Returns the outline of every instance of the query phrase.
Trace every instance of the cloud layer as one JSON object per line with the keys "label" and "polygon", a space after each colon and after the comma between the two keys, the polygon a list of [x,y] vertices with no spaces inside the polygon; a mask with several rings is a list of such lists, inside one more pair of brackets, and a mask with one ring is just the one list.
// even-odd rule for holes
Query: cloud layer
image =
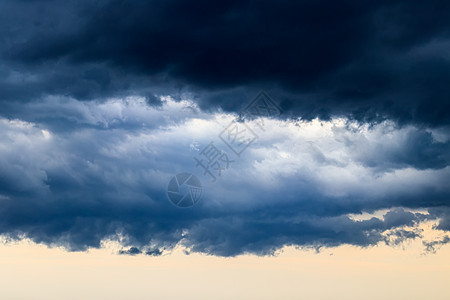
{"label": "cloud layer", "polygon": [[[120,253],[158,255],[179,245],[191,251],[228,256],[247,253],[268,254],[286,245],[319,247],[346,244],[367,246],[383,242],[395,246],[408,239],[421,238],[420,223],[431,220],[436,222],[435,230],[450,231],[450,163],[450,34],[450,2],[441,0],[413,1],[308,1],[156,1],[102,0],[98,1],[6,0],[0,2],[0,234],[14,238],[28,237],[37,242],[79,250],[100,246],[103,240],[118,240],[126,249]],[[236,157],[217,136],[260,90],[267,90],[283,110],[281,117],[265,121],[265,132],[249,121],[258,138],[240,157]],[[203,183],[203,198],[193,209],[177,209],[166,198],[166,188],[171,176],[181,172],[194,172]],[[193,159],[211,142],[228,153],[232,162],[214,184]],[[448,237],[424,243],[429,252],[448,242]],[[354,216],[368,213],[375,217],[359,219]]]}
{"label": "cloud layer", "polygon": [[[224,113],[204,113],[191,101],[175,101],[169,97],[162,98],[160,107],[149,107],[145,98],[131,97],[103,102],[82,102],[68,98],[51,98],[24,107],[23,115],[35,122],[1,119],[0,167],[1,233],[18,238],[26,236],[38,242],[80,250],[100,246],[103,240],[114,239],[131,248],[130,255],[145,252],[155,256],[180,244],[191,251],[227,256],[245,253],[268,254],[285,245],[300,245],[318,247],[346,244],[369,246],[381,242],[397,244],[406,239],[421,237],[417,227],[424,220],[437,220],[442,230],[448,230],[449,168],[450,136],[446,133],[412,126],[400,127],[389,121],[374,125],[364,125],[344,119],[320,120],[265,120],[265,131],[261,131],[254,122],[247,123],[260,137],[239,157],[234,156],[217,135],[237,116]],[[177,209],[167,199],[165,193],[170,177],[181,172],[193,172],[203,182],[203,199],[191,209]],[[235,161],[214,183],[195,164],[194,157],[212,141]],[[382,218],[354,219],[351,215],[388,209]]]}
{"label": "cloud layer", "polygon": [[448,126],[450,121],[449,58],[449,2],[444,0],[422,1],[319,1],[189,1],[170,0],[166,1],[77,1],[3,1],[0,5],[1,22],[0,47],[1,101],[26,101],[51,95],[62,95],[87,100],[119,96],[139,95],[155,101],[155,95],[189,95],[204,109],[222,108],[229,111],[239,111],[242,100],[254,95],[260,89],[266,90],[279,100],[287,115],[312,119],[319,117],[325,120],[337,116],[348,116],[358,120],[371,122],[389,119],[402,123],[436,126]]}

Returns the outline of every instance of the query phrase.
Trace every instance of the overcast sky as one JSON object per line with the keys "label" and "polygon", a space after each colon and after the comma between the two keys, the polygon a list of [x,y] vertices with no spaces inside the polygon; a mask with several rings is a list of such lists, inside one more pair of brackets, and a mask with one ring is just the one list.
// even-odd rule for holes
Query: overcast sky
{"label": "overcast sky", "polygon": [[[284,246],[305,246],[319,250],[342,245],[371,246],[382,244],[393,247],[409,240],[423,241],[424,252],[434,252],[449,241],[450,219],[450,2],[446,1],[126,1],[1,1],[0,6],[0,234],[11,239],[28,238],[35,242],[77,251],[100,247],[104,240],[118,241],[123,248],[119,253],[159,256],[181,245],[186,252],[230,257],[242,254],[271,255]],[[256,119],[237,123],[253,132],[255,139],[239,156],[229,148],[220,136],[260,91],[266,91],[281,114],[265,120],[262,128]],[[202,183],[202,198],[191,208],[178,208],[167,199],[167,186],[173,175],[185,172],[194,174]],[[211,142],[227,155],[229,164],[214,181],[195,160]],[[421,223],[435,221],[436,239],[424,241]]]}

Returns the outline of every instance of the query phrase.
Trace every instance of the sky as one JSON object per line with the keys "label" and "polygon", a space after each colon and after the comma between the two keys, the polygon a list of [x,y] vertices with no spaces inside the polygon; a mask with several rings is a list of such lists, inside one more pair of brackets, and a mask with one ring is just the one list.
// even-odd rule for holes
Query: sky
{"label": "sky", "polygon": [[[435,299],[444,299],[450,292],[442,284],[449,277],[450,209],[450,3],[446,1],[328,1],[180,1],[111,1],[0,0],[0,237],[1,277],[12,282],[21,277],[7,277],[22,268],[29,275],[42,267],[42,260],[51,260],[43,278],[50,280],[69,273],[93,295],[105,295],[105,285],[90,286],[81,280],[83,272],[72,268],[93,261],[94,273],[130,288],[144,270],[138,266],[168,266],[163,271],[186,274],[195,263],[211,271],[211,284],[201,296],[206,297],[237,278],[260,277],[268,283],[268,272],[279,278],[309,278],[302,265],[316,270],[305,295],[314,295],[311,288],[325,282],[343,298],[356,299],[374,288],[370,280],[398,283],[389,289],[397,299],[423,299],[424,289],[433,289]],[[353,291],[345,284],[330,283],[339,276],[339,268],[346,268],[342,278],[355,281],[360,273],[369,276]],[[259,291],[269,299],[281,295],[285,281],[275,280]],[[409,274],[430,274],[423,287],[407,287]],[[239,286],[241,298],[252,298],[256,283]],[[154,293],[164,297],[164,286],[170,286],[170,276],[165,273]],[[11,282],[8,297],[34,298],[28,294],[16,294]],[[288,287],[282,297],[293,299],[298,291]],[[112,275],[118,272],[132,273],[128,279]],[[327,293],[318,293],[316,299],[327,299]],[[195,291],[188,288],[185,296],[193,297]],[[205,272],[196,275],[208,282]],[[51,297],[62,298],[56,289]]]}

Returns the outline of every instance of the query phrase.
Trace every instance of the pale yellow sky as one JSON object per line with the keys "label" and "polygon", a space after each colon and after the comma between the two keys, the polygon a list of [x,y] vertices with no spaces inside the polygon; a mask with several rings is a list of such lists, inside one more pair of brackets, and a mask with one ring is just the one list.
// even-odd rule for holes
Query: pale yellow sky
{"label": "pale yellow sky", "polygon": [[312,250],[288,248],[275,257],[260,257],[245,255],[233,258],[221,258],[197,254],[185,255],[181,249],[160,257],[117,255],[118,246],[110,243],[102,250],[91,250],[87,253],[69,253],[61,249],[52,249],[26,241],[0,245],[0,299],[227,299],[423,299],[450,300],[450,245],[445,245],[435,254],[424,254],[424,246],[417,240],[397,247],[379,246],[363,249],[347,246],[324,250],[318,254]]}

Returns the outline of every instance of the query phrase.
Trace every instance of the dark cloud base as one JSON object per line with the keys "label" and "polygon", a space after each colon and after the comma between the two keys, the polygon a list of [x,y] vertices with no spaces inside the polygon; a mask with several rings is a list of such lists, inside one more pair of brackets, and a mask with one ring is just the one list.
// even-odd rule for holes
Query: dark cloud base
{"label": "dark cloud base", "polygon": [[362,121],[375,122],[381,119],[393,119],[401,123],[414,123],[435,126],[450,125],[450,57],[449,20],[450,4],[445,0],[423,1],[246,1],[123,1],[66,1],[62,3],[54,1],[3,1],[1,7],[0,54],[2,58],[0,90],[0,101],[18,100],[31,101],[46,95],[67,95],[80,99],[96,99],[125,94],[139,94],[154,99],[153,94],[192,94],[204,109],[214,109],[218,106],[231,111],[239,111],[243,90],[250,98],[262,88],[280,100],[287,114],[311,119],[317,117],[325,119],[338,115],[346,115]]}

